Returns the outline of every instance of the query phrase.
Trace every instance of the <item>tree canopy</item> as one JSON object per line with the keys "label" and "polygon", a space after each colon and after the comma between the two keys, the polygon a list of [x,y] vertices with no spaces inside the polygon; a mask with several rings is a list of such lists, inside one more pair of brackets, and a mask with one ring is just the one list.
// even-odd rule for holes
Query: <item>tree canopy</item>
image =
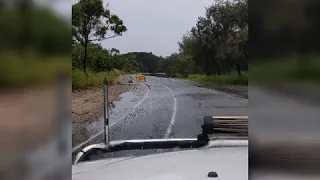
{"label": "tree canopy", "polygon": [[247,70],[248,62],[247,50],[248,34],[248,15],[247,0],[240,0],[233,2],[218,0],[216,3],[206,8],[205,15],[198,18],[195,26],[182,37],[181,41],[178,42],[179,50],[178,54],[173,54],[164,60],[162,69],[171,74],[177,73],[181,75],[185,75],[189,73],[203,73],[209,75],[219,75],[229,73],[235,69],[241,77],[241,70]]}
{"label": "tree canopy", "polygon": [[82,67],[83,71],[86,72],[87,64],[88,49],[88,45],[93,42],[100,41],[116,37],[117,36],[121,36],[123,32],[128,31],[122,20],[115,14],[111,14],[108,8],[108,4],[105,8],[102,0],[81,0],[72,6],[72,27],[73,43],[78,43],[84,47],[84,54],[83,58]]}

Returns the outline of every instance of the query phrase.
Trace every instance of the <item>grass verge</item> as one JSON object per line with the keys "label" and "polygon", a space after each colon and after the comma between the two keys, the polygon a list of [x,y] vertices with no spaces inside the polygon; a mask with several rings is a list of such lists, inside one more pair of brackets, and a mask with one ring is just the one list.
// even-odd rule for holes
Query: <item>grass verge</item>
{"label": "grass verge", "polygon": [[74,69],[72,72],[72,88],[73,90],[77,90],[86,89],[92,87],[101,87],[103,84],[104,79],[106,78],[111,85],[116,83],[116,79],[119,75],[124,74],[122,71],[116,69],[111,71],[106,72],[102,72],[94,73],[90,71],[89,71],[87,76],[85,75],[83,71],[78,69]]}
{"label": "grass verge", "polygon": [[320,55],[313,54],[311,55],[297,56],[285,57],[287,58],[263,59],[249,64],[250,76],[250,82],[262,83],[267,84],[296,84],[303,87],[314,89],[320,89],[320,64],[319,60]]}
{"label": "grass verge", "polygon": [[191,74],[186,78],[182,78],[184,79],[192,81],[201,83],[208,86],[233,87],[237,88],[246,89],[248,88],[248,73],[246,72],[241,72],[242,76],[240,76],[235,72],[234,72],[229,75],[214,76],[210,76],[197,74]]}
{"label": "grass verge", "polygon": [[21,88],[33,86],[44,85],[51,85],[54,83],[55,77],[60,71],[68,75],[69,78],[72,79],[72,89],[85,89],[91,87],[98,87],[103,85],[104,78],[106,78],[111,84],[115,83],[118,76],[122,74],[133,74],[136,72],[126,72],[118,70],[113,70],[109,72],[103,72],[95,73],[88,71],[88,78],[81,70],[77,69],[72,70],[71,55],[51,56],[40,55],[36,53],[30,52],[6,52],[0,54],[0,88],[6,89],[9,88]]}
{"label": "grass verge", "polygon": [[70,60],[71,56],[66,55],[62,56],[46,56],[38,55],[34,53],[11,53],[7,52],[0,55],[0,64],[1,62],[0,71],[0,88],[18,88],[43,84],[51,84],[54,82],[54,78],[57,73],[60,72],[66,73],[71,78],[71,65]]}

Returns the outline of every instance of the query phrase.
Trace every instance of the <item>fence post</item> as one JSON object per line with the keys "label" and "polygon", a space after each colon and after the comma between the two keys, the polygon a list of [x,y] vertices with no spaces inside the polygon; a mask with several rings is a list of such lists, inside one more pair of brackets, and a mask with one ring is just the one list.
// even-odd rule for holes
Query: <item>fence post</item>
{"label": "fence post", "polygon": [[103,88],[104,92],[104,132],[105,138],[104,136],[105,143],[106,145],[109,141],[109,115],[108,106],[109,108],[108,101],[108,82],[105,78],[104,80],[104,84]]}

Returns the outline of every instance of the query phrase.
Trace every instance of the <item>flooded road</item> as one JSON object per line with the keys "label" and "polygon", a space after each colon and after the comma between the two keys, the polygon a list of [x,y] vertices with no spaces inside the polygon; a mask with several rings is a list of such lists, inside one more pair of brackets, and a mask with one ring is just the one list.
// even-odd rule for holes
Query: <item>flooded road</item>
{"label": "flooded road", "polygon": [[[135,108],[143,101],[149,90],[148,87],[142,84],[138,84],[133,87],[131,91],[121,94],[119,100],[117,101],[111,102],[113,103],[109,105],[109,122],[111,126],[115,125],[117,122],[123,120],[130,112],[134,112]],[[103,118],[102,116],[99,120],[91,123],[87,126],[86,131],[88,136],[91,137],[102,131],[104,125]]]}
{"label": "flooded road", "polygon": [[[244,116],[248,115],[247,108],[247,101],[210,89],[195,86],[179,80],[173,80],[168,78],[152,77],[147,77],[147,81],[138,85],[130,92],[122,94],[120,100],[114,103],[114,107],[110,108],[110,135],[109,140],[148,139],[177,138],[194,138],[201,133],[201,127],[204,116],[221,115],[227,115]],[[91,139],[89,144],[103,142],[103,117],[101,119],[88,125],[86,130]],[[135,151],[128,153],[124,152],[118,153],[112,153],[108,156],[136,155]],[[151,153],[156,151],[152,150],[147,152]],[[139,150],[138,154],[142,153]]]}

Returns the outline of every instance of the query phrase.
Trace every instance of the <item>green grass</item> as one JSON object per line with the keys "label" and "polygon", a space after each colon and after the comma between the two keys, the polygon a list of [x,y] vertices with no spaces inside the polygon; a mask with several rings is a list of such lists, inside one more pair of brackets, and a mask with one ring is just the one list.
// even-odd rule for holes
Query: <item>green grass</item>
{"label": "green grass", "polygon": [[77,69],[72,70],[71,57],[67,55],[63,56],[45,56],[30,52],[21,53],[12,52],[8,52],[0,54],[0,88],[21,88],[31,86],[46,85],[50,85],[54,83],[55,77],[59,72],[63,72],[67,74],[70,79],[72,79],[72,89],[84,89],[92,87],[98,87],[103,85],[104,78],[106,78],[111,84],[115,83],[118,76],[122,74],[131,74],[136,72],[126,72],[118,70],[113,70],[109,72],[104,72],[94,73],[89,71],[87,77],[81,70]]}
{"label": "green grass", "polygon": [[320,63],[319,59],[320,55],[314,54],[313,55],[303,56],[294,56],[285,58],[271,59],[262,59],[257,62],[249,64],[250,82],[264,83],[271,84],[285,84],[283,83],[299,84],[299,85],[311,88],[320,88]]}
{"label": "green grass", "polygon": [[229,75],[214,76],[210,76],[197,74],[191,74],[186,78],[182,78],[189,80],[211,86],[232,86],[240,88],[247,89],[248,81],[248,73],[246,72],[241,72],[242,74],[241,78],[236,72],[234,72]]}
{"label": "green grass", "polygon": [[111,85],[116,83],[116,79],[119,75],[123,74],[123,72],[118,70],[113,70],[108,72],[104,72],[94,73],[89,71],[88,74],[88,76],[85,75],[83,71],[78,69],[74,69],[72,72],[72,88],[73,90],[77,90],[86,89],[92,87],[101,87],[103,84],[104,79],[106,78]]}
{"label": "green grass", "polygon": [[29,86],[48,84],[53,84],[55,75],[59,72],[65,72],[71,78],[71,61],[70,63],[71,55],[69,58],[67,55],[63,56],[45,56],[37,55],[33,53],[11,53],[7,52],[0,55],[0,64],[1,62],[0,71],[0,88],[19,88]]}

